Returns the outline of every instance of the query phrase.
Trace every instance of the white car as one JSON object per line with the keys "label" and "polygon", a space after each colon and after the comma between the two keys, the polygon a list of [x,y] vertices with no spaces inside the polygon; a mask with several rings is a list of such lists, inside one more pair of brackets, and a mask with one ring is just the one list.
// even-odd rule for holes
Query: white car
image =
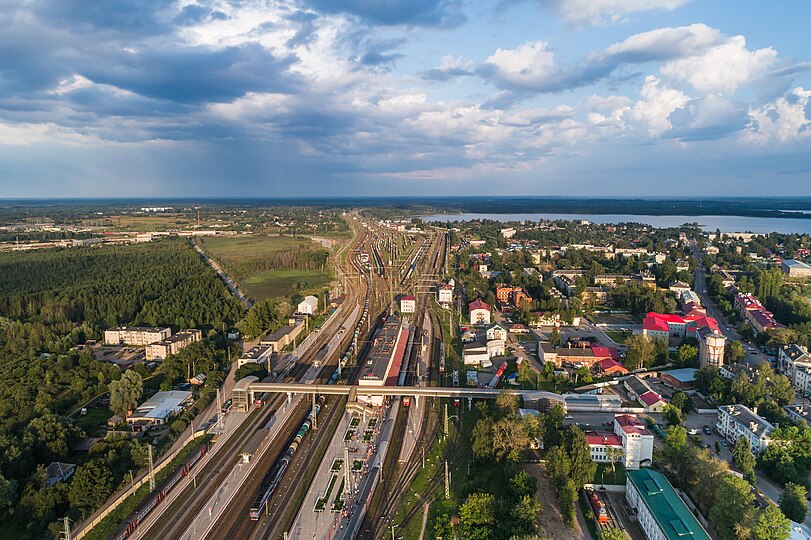
{"label": "white car", "polygon": [[691,429],[687,432],[691,435],[697,435],[698,433],[698,429],[692,428],[694,429]]}

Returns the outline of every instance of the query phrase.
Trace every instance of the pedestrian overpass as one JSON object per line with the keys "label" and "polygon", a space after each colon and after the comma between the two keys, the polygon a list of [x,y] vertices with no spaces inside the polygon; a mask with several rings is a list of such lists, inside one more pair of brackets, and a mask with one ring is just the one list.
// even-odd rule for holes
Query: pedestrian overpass
{"label": "pedestrian overpass", "polygon": [[539,403],[543,410],[559,403],[569,410],[594,411],[605,411],[620,410],[622,403],[621,397],[614,395],[563,395],[547,391],[509,388],[501,389],[446,387],[394,386],[340,385],[286,383],[257,382],[255,377],[246,377],[235,385],[232,396],[234,403],[252,403],[257,394],[270,393],[288,394],[288,398],[295,394],[330,395],[347,395],[350,402],[357,401],[358,397],[369,397],[373,396],[396,397],[409,396],[417,400],[421,398],[444,398],[493,399],[503,393],[520,396],[526,403]]}

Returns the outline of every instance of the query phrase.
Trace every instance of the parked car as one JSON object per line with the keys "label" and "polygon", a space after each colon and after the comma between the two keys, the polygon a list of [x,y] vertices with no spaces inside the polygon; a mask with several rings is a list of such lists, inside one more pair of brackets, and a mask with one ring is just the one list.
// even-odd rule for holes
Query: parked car
{"label": "parked car", "polygon": [[720,444],[725,447],[728,447],[729,445],[728,441],[724,439],[722,439],[721,441],[720,439]]}
{"label": "parked car", "polygon": [[691,429],[687,432],[691,435],[697,435],[698,433],[698,429],[692,428],[694,429]]}
{"label": "parked car", "polygon": [[710,427],[708,426],[703,426],[702,431],[704,432],[702,433],[708,434],[708,435],[712,433],[712,431]]}

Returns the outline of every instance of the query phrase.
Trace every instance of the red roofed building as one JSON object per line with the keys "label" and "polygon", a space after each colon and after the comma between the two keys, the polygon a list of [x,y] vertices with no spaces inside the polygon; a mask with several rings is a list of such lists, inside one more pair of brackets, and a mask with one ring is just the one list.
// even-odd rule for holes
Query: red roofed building
{"label": "red roofed building", "polygon": [[479,298],[469,304],[470,322],[473,325],[483,325],[490,324],[491,319],[490,306]]}
{"label": "red roofed building", "polygon": [[652,461],[654,437],[652,433],[647,429],[645,425],[636,415],[626,414],[615,415],[614,422],[614,432],[621,437],[623,445],[624,455],[624,464],[627,469],[637,469],[643,466],[649,466]]}
{"label": "red roofed building", "polygon": [[653,446],[653,434],[645,428],[645,424],[634,415],[623,414],[614,416],[614,432],[600,431],[590,431],[585,434],[590,448],[592,460],[599,463],[611,463],[608,454],[608,449],[616,449],[621,450],[622,454],[618,461],[624,465],[626,469],[637,469],[641,466],[649,466],[652,460]]}
{"label": "red roofed building", "polygon": [[701,310],[694,309],[688,315],[682,316],[674,314],[662,314],[654,312],[648,312],[643,322],[643,335],[651,337],[661,337],[665,338],[674,337],[679,337],[696,336],[696,331],[702,328],[708,328],[716,332],[719,332],[718,322],[713,318],[708,316]]}
{"label": "red roofed building", "polygon": [[628,370],[621,364],[612,358],[607,358],[595,364],[599,372],[605,375],[623,375],[628,373]]}
{"label": "red roofed building", "polygon": [[645,406],[648,412],[663,412],[666,403],[659,394],[651,390],[639,396],[638,401]]}

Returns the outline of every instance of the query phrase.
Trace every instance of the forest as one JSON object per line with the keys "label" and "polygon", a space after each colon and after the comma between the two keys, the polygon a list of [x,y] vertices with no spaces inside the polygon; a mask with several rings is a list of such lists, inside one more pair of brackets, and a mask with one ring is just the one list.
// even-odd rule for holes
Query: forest
{"label": "forest", "polygon": [[[144,445],[125,439],[107,439],[82,454],[72,448],[86,434],[69,415],[91,399],[108,391],[109,384],[123,377],[117,365],[95,360],[85,341],[100,338],[105,328],[117,324],[165,325],[177,329],[189,327],[202,328],[207,339],[168,359],[156,376],[140,364],[133,371],[153,390],[169,388],[187,375],[188,363],[210,375],[196,404],[172,425],[172,435],[183,430],[193,414],[209,403],[215,388],[223,380],[227,343],[219,332],[242,319],[245,310],[184,240],[170,238],[156,243],[118,246],[103,246],[0,253],[0,537],[43,538],[46,528],[70,508],[73,520],[87,514],[125,480],[128,470],[143,467]],[[49,486],[44,468],[54,460],[77,464],[76,481]]]}

